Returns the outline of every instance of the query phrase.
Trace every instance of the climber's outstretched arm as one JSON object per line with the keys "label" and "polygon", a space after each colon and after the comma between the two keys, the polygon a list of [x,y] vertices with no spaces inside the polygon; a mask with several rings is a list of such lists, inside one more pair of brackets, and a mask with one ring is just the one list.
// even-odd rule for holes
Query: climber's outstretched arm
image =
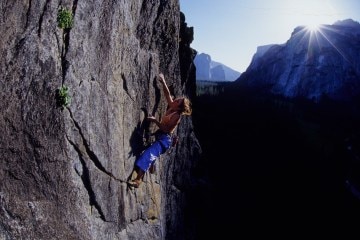
{"label": "climber's outstretched arm", "polygon": [[168,104],[170,105],[173,101],[173,100],[170,93],[169,89],[165,81],[164,75],[161,72],[159,75],[159,80],[163,86],[163,91],[166,98]]}

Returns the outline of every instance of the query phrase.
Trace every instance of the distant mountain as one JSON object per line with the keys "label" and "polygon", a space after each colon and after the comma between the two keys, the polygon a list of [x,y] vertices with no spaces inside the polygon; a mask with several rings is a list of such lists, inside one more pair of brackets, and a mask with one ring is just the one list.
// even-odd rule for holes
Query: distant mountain
{"label": "distant mountain", "polygon": [[196,55],[194,61],[196,68],[196,80],[217,81],[233,81],[235,80],[239,77],[241,73],[230,68],[223,64],[218,62],[212,61],[210,55],[203,53]]}
{"label": "distant mountain", "polygon": [[348,100],[360,94],[360,24],[350,19],[338,21],[332,25],[322,25],[318,31],[311,31],[304,26],[300,26],[295,28],[290,38],[285,44],[279,45],[276,44],[258,47],[257,51],[253,57],[250,65],[244,73],[237,79],[236,83],[240,85],[257,88],[288,97],[304,97],[309,99],[318,100],[324,96],[334,99]]}

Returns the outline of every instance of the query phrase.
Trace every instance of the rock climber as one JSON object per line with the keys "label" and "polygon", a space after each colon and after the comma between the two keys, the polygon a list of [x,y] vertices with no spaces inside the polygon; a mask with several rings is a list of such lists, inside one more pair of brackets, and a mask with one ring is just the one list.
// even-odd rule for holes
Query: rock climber
{"label": "rock climber", "polygon": [[164,94],[167,101],[168,106],[166,111],[164,115],[159,122],[154,116],[148,116],[147,120],[156,124],[158,128],[155,135],[155,142],[150,145],[140,156],[136,161],[134,170],[136,173],[136,178],[128,182],[129,186],[137,188],[139,187],[142,181],[143,175],[149,170],[152,174],[154,166],[156,160],[172,146],[172,135],[175,129],[180,122],[182,115],[191,115],[192,110],[191,107],[191,103],[189,99],[185,97],[181,97],[173,99],[171,95],[163,74],[159,73],[158,79],[162,85]]}

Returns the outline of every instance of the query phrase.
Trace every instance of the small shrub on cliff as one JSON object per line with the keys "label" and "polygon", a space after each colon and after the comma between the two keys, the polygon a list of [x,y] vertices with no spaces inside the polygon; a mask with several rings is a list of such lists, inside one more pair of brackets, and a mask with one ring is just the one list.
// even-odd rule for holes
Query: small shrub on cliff
{"label": "small shrub on cliff", "polygon": [[57,97],[57,103],[59,107],[63,108],[69,105],[70,103],[70,99],[71,99],[68,93],[68,87],[66,86],[62,86],[61,88],[57,90],[56,99]]}
{"label": "small shrub on cliff", "polygon": [[63,29],[67,29],[72,28],[73,24],[73,15],[71,11],[65,8],[60,8],[60,9],[57,16],[58,27],[62,28]]}

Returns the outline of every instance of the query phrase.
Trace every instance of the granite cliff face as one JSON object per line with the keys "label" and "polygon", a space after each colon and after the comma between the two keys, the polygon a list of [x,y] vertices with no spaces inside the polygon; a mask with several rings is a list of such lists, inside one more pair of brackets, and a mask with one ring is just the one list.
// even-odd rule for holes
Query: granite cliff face
{"label": "granite cliff face", "polygon": [[[130,1],[104,1],[100,0],[78,1],[45,0],[33,1],[4,1],[0,5],[1,18],[0,27],[2,35],[0,39],[0,99],[0,128],[2,132],[0,139],[0,239],[181,239],[191,235],[191,217],[184,214],[187,204],[187,191],[193,183],[191,172],[199,151],[198,143],[194,134],[191,118],[184,118],[177,130],[180,140],[175,149],[161,158],[158,162],[156,175],[145,175],[144,183],[139,189],[131,190],[127,188],[126,182],[132,171],[135,159],[152,138],[150,132],[156,128],[143,120],[148,112],[159,118],[167,106],[156,77],[160,71],[164,73],[172,93],[176,96],[184,95],[193,96],[195,80],[195,71],[191,61],[196,54],[189,47],[192,37],[192,29],[186,27],[184,16],[180,17],[178,0]],[[62,29],[58,27],[57,16],[61,7],[68,9],[73,13],[74,21],[72,28]],[[63,86],[68,87],[68,94],[71,98],[70,104],[62,109],[57,103],[57,91]],[[180,58],[179,48],[187,50]]]}
{"label": "granite cliff face", "polygon": [[322,25],[318,31],[313,31],[302,26],[295,29],[290,39],[284,45],[271,45],[260,47],[259,48],[246,72],[241,75],[237,82],[242,85],[269,90],[270,92],[288,97],[303,97],[317,101],[324,96],[332,99],[343,100],[350,100],[360,94],[360,23],[350,20],[339,21],[332,25]]}

